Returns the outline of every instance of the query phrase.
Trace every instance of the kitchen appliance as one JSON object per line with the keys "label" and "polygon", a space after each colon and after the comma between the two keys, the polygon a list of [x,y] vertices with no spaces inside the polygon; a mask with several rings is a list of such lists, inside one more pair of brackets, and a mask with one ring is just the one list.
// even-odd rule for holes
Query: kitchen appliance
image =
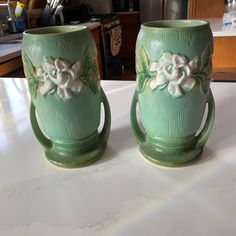
{"label": "kitchen appliance", "polygon": [[141,23],[143,23],[149,21],[157,20],[172,19],[186,19],[188,14],[188,0],[154,0],[156,1],[150,0],[139,0],[140,8],[140,17]]}

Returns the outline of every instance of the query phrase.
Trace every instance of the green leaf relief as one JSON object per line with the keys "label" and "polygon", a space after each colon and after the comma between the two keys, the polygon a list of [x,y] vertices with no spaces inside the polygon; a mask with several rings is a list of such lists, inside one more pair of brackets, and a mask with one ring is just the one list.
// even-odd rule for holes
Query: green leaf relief
{"label": "green leaf relief", "polygon": [[210,86],[210,80],[207,75],[208,74],[206,74],[202,72],[202,73],[197,74],[193,77],[199,82],[200,89],[203,94],[208,94]]}
{"label": "green leaf relief", "polygon": [[86,75],[82,75],[80,78],[80,80],[90,88],[94,94],[98,93],[99,90],[98,85],[98,81],[95,81],[93,78],[93,76]]}
{"label": "green leaf relief", "polygon": [[32,98],[35,98],[37,94],[38,87],[40,82],[37,78],[35,72],[34,68],[30,60],[26,54],[24,52],[22,55],[24,70],[24,72],[28,81],[29,90]]}
{"label": "green leaf relief", "polygon": [[144,90],[145,86],[147,81],[144,73],[142,72],[141,72],[137,74],[137,78],[138,84],[137,83],[138,88],[138,92],[139,90],[140,92]]}
{"label": "green leaf relief", "polygon": [[151,79],[152,75],[152,74],[149,69],[149,61],[146,53],[143,47],[141,47],[136,56],[136,69],[137,77],[138,87],[138,91],[140,91],[140,92],[144,90],[147,80]]}
{"label": "green leaf relief", "polygon": [[94,94],[96,94],[98,91],[99,76],[99,72],[97,63],[97,59],[87,55],[85,57],[84,64],[83,68],[82,75],[78,75],[79,78],[80,76],[81,81],[82,81],[87,85],[88,85]]}
{"label": "green leaf relief", "polygon": [[201,66],[200,71],[204,71],[209,70],[209,66],[211,69],[211,57],[212,53],[211,52],[209,44],[203,52],[201,60]]}

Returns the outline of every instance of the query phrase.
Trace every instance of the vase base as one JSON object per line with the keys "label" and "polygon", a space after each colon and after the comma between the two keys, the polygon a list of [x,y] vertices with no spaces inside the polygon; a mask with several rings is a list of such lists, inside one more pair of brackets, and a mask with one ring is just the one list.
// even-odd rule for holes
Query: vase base
{"label": "vase base", "polygon": [[175,149],[170,150],[165,148],[157,147],[149,143],[146,142],[142,144],[141,145],[139,149],[144,158],[153,163],[159,165],[167,167],[178,167],[182,166],[187,165],[197,160],[200,156],[203,150],[203,147],[194,148],[194,146],[192,149],[180,150]]}
{"label": "vase base", "polygon": [[92,148],[86,151],[80,152],[79,150],[74,153],[76,154],[69,154],[56,152],[56,151],[52,149],[48,150],[45,151],[45,154],[48,161],[55,165],[59,167],[68,168],[77,168],[90,165],[91,164],[97,161],[102,156],[105,151],[106,147],[106,143],[97,143],[97,146],[96,144],[92,150]]}

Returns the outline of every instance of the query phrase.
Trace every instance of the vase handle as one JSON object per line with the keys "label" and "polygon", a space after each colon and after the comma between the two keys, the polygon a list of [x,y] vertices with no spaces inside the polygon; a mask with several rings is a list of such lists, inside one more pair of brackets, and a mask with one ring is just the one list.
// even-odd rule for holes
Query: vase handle
{"label": "vase handle", "polygon": [[146,137],[145,132],[144,134],[142,130],[141,130],[137,120],[136,112],[136,108],[138,101],[138,96],[137,91],[135,91],[132,101],[130,115],[131,125],[137,141],[139,145],[142,143],[146,140]]}
{"label": "vase handle", "polygon": [[105,94],[101,86],[101,102],[103,103],[105,116],[104,125],[100,134],[99,133],[99,138],[100,142],[107,143],[110,132],[111,122],[111,115],[109,103]]}
{"label": "vase handle", "polygon": [[197,142],[196,143],[196,147],[203,147],[205,144],[209,136],[214,123],[215,115],[215,105],[214,100],[211,89],[210,90],[207,97],[208,108],[208,112],[206,121],[204,126],[202,130],[198,135],[196,138]]}
{"label": "vase handle", "polygon": [[52,146],[52,141],[45,137],[45,136],[42,132],[39,126],[36,116],[36,110],[34,105],[32,101],[31,100],[30,109],[30,120],[33,131],[37,139],[40,143],[45,149],[50,149]]}

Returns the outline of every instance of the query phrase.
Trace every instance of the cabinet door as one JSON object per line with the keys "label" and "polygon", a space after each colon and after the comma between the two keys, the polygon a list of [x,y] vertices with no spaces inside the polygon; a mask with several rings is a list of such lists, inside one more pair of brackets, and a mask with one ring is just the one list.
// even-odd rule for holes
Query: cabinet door
{"label": "cabinet door", "polygon": [[17,57],[15,58],[14,58],[4,63],[0,63],[0,76],[5,76],[5,75],[10,73],[18,69],[22,68],[22,66],[23,66],[21,57]]}
{"label": "cabinet door", "polygon": [[189,0],[189,11],[188,18],[211,18],[222,17],[225,11],[225,4],[224,6],[225,1],[223,0]]}
{"label": "cabinet door", "polygon": [[234,81],[236,80],[236,36],[229,36],[227,37],[214,37],[214,48],[213,61],[212,59],[213,65],[213,75],[212,77],[214,80],[227,81],[225,80]]}
{"label": "cabinet door", "polygon": [[120,23],[122,27],[122,37],[121,56],[124,58],[134,60],[135,56],[135,49],[136,39],[139,31],[140,25],[139,14],[133,13],[126,13],[124,14],[119,14]]}

